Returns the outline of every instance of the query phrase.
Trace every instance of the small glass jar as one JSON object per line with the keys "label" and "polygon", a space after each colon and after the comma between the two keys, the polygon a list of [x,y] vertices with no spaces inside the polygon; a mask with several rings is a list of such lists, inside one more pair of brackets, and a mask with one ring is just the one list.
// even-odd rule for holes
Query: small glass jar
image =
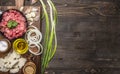
{"label": "small glass jar", "polygon": [[1,39],[0,42],[0,51],[1,53],[5,53],[9,51],[11,47],[11,42],[7,39]]}
{"label": "small glass jar", "polygon": [[28,44],[24,39],[18,38],[20,39],[16,39],[13,43],[13,49],[19,54],[25,54],[28,50]]}

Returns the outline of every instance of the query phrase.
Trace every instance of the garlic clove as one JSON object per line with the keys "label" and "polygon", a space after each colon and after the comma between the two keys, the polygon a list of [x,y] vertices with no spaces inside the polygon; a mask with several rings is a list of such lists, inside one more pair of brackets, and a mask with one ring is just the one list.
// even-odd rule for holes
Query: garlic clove
{"label": "garlic clove", "polygon": [[35,12],[32,12],[30,13],[31,17],[35,17],[36,16]]}
{"label": "garlic clove", "polygon": [[10,69],[10,73],[15,73],[19,72],[19,68],[14,68],[16,69]]}
{"label": "garlic clove", "polygon": [[33,22],[33,18],[28,18],[28,22],[29,21]]}
{"label": "garlic clove", "polygon": [[12,56],[16,56],[12,59],[16,58],[16,59],[20,58],[20,54],[17,54],[14,50]]}
{"label": "garlic clove", "polygon": [[37,12],[38,10],[38,8],[33,7],[31,11],[33,12]]}
{"label": "garlic clove", "polygon": [[24,58],[20,58],[19,61],[18,65],[20,69],[23,67],[27,60]]}
{"label": "garlic clove", "polygon": [[18,60],[10,60],[12,61],[7,61],[7,64],[5,64],[5,67],[9,69],[10,68],[11,68],[16,64],[18,63]]}
{"label": "garlic clove", "polygon": [[24,7],[22,7],[24,6],[20,7],[20,11],[23,11]]}
{"label": "garlic clove", "polygon": [[26,18],[31,18],[31,14],[28,14],[24,16],[28,17]]}
{"label": "garlic clove", "polygon": [[8,69],[3,66],[1,68],[0,66],[0,71],[4,72],[8,72],[10,70]]}
{"label": "garlic clove", "polygon": [[2,59],[0,59],[0,70],[4,65],[4,60]]}

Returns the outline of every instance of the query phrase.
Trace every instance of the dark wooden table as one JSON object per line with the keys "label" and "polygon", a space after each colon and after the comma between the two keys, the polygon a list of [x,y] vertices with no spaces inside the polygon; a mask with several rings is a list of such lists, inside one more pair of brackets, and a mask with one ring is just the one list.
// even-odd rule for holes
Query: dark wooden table
{"label": "dark wooden table", "polygon": [[[120,1],[118,0],[53,0],[53,1],[57,7],[58,11],[58,17],[59,19],[57,27],[58,47],[57,52],[55,56],[51,62],[48,69],[47,68],[46,74],[120,74],[120,21]],[[12,3],[10,2],[5,2],[9,0],[4,0],[3,0],[0,2],[2,6],[3,5],[8,5],[6,4],[12,5]],[[26,0],[26,5],[30,5],[29,0]],[[35,4],[35,5],[39,5],[39,2]],[[43,33],[44,31],[44,24],[43,26]],[[11,1],[13,1],[14,0],[10,0]]]}

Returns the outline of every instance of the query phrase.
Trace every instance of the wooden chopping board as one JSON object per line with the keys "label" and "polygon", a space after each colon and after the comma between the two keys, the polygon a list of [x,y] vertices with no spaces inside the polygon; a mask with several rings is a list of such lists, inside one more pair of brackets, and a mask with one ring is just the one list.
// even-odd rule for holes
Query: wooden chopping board
{"label": "wooden chopping board", "polygon": [[[31,59],[36,65],[37,69],[36,70],[36,74],[41,74],[41,56],[35,56],[33,54]],[[0,10],[4,11],[8,9],[18,9],[19,11],[20,7],[19,4],[16,6],[0,6]],[[40,31],[41,27],[40,21],[41,22],[39,18],[39,21],[33,23],[34,27],[35,25]],[[22,56],[28,57],[32,56],[31,55],[29,52],[24,55]],[[23,5],[24,9],[28,9],[30,7],[34,7],[32,6],[24,6]],[[23,74],[23,70],[22,69],[17,73],[15,74]],[[39,13],[41,13],[41,8],[38,6],[34,6],[39,9]],[[0,74],[11,74],[9,72],[5,73],[4,72],[0,72]],[[24,11],[22,11],[23,13],[24,15]],[[22,1],[23,0],[21,0],[21,1]],[[19,2],[18,1],[18,3],[19,3]]]}

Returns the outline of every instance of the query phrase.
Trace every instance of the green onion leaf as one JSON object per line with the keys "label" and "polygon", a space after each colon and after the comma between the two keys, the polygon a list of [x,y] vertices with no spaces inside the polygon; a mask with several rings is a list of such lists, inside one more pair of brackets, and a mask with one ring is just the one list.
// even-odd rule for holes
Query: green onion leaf
{"label": "green onion leaf", "polygon": [[56,31],[57,17],[57,11],[55,7],[55,6],[51,0],[47,0],[47,4],[49,5],[50,11],[49,10],[50,14],[49,16],[48,12],[46,8],[46,6],[43,1],[44,0],[38,0],[41,2],[43,10],[44,14],[43,12],[46,22],[45,20],[46,29],[45,27],[46,31],[45,29],[44,45],[44,52],[42,56],[42,69],[41,67],[42,71],[42,74],[44,74],[44,72],[48,65],[51,60],[55,54],[57,47],[57,40]]}

